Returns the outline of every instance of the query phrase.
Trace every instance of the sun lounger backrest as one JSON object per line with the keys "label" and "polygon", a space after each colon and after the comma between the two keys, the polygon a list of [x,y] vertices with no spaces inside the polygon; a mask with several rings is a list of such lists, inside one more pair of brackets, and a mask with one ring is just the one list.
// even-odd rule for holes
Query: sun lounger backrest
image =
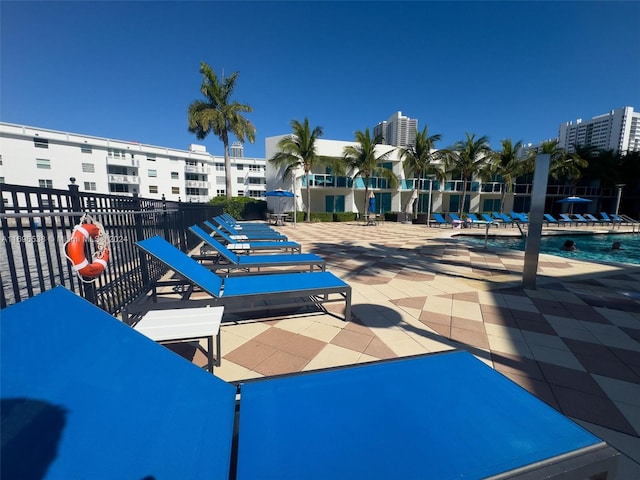
{"label": "sun lounger backrest", "polygon": [[545,213],[544,216],[547,221],[551,223],[558,223],[558,220],[551,215],[547,213]]}
{"label": "sun lounger backrest", "polygon": [[222,285],[222,279],[201,264],[187,255],[159,236],[155,236],[135,243],[139,248],[160,261],[186,279],[199,286],[210,294],[215,297],[219,297]]}
{"label": "sun lounger backrest", "polygon": [[439,223],[449,223],[443,216],[443,215],[438,213],[434,213],[432,214],[435,220]]}
{"label": "sun lounger backrest", "polygon": [[461,218],[456,214],[454,213],[449,213],[450,218],[455,222],[462,222]]}
{"label": "sun lounger backrest", "polygon": [[490,215],[486,213],[482,213],[481,215],[484,220],[488,222],[493,222],[496,220],[490,216]]}
{"label": "sun lounger backrest", "polygon": [[205,224],[210,228],[217,234],[223,238],[226,242],[230,243],[234,243],[235,241],[228,235],[209,221],[205,219]]}
{"label": "sun lounger backrest", "polygon": [[600,214],[605,221],[611,222],[612,220],[606,212],[600,212]]}
{"label": "sun lounger backrest", "polygon": [[197,225],[193,225],[188,229],[200,238],[206,243],[218,251],[220,255],[224,257],[228,260],[234,263],[239,263],[239,259],[237,255],[230,250],[219,242],[213,238]]}

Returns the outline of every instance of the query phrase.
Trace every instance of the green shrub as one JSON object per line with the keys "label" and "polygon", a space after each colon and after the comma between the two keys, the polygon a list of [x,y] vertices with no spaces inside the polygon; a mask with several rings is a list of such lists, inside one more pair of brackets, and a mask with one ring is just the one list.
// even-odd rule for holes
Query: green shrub
{"label": "green shrub", "polygon": [[314,222],[332,222],[333,220],[333,213],[327,212],[311,212],[311,221]]}
{"label": "green shrub", "polygon": [[356,213],[352,212],[337,212],[333,214],[333,221],[338,222],[346,222],[355,221],[356,217]]}
{"label": "green shrub", "polygon": [[228,200],[226,196],[218,196],[211,199],[209,203],[213,205],[221,205],[224,212],[229,214],[239,220],[254,220],[258,219],[265,220],[267,219],[267,203],[261,200],[257,200],[250,197],[234,197]]}

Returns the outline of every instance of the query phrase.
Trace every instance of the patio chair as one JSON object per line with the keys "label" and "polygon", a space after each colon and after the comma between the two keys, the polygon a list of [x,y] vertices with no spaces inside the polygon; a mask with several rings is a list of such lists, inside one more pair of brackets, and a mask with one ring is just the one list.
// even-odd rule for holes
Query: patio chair
{"label": "patio chair", "polygon": [[275,231],[246,229],[239,230],[230,225],[223,219],[219,217],[215,217],[214,219],[222,229],[227,230],[234,240],[247,241],[258,241],[262,240],[279,241],[286,241],[288,240],[287,236],[281,234]]}
{"label": "patio chair", "polygon": [[226,247],[234,252],[239,251],[247,252],[256,251],[275,251],[295,253],[301,253],[302,248],[299,243],[291,241],[263,241],[245,242],[237,243],[232,237],[209,221],[205,219],[204,224],[213,231],[214,234],[219,236],[226,242]]}
{"label": "patio chair", "polygon": [[618,222],[612,218],[605,212],[600,212],[600,214],[605,222],[616,223]]}
{"label": "patio chair", "polygon": [[545,212],[544,217],[548,225],[554,224],[555,225],[563,225],[567,222],[557,220],[557,219],[550,214],[546,213]]}
{"label": "patio chair", "polygon": [[[162,263],[174,272],[179,278],[153,284],[151,298],[155,303],[149,304],[147,294],[126,307],[124,322],[130,322],[130,316],[153,310],[168,308],[183,308],[210,305],[225,306],[225,313],[252,312],[263,312],[274,309],[310,307],[321,308],[325,304],[345,301],[344,319],[349,321],[351,313],[351,286],[328,271],[303,273],[276,273],[268,275],[235,276],[222,278],[159,236],[155,236],[135,243],[139,249]],[[157,287],[164,284],[183,289],[181,300],[157,302],[158,292]],[[210,298],[191,299],[192,294],[196,288],[210,295]]]}
{"label": "patio chair", "polygon": [[435,222],[439,227],[443,225],[452,225],[451,222],[447,221],[442,214],[437,213],[433,213],[432,215]]}
{"label": "patio chair", "polygon": [[573,219],[567,214],[562,213],[558,215],[563,222],[565,222],[565,224],[572,224],[570,225],[576,224],[581,222],[577,221],[579,220]]}
{"label": "patio chair", "polygon": [[588,224],[590,223],[594,225],[600,222],[599,220],[591,215],[592,219],[587,216],[591,214],[574,214],[574,216],[579,222]]}
{"label": "patio chair", "polygon": [[522,223],[528,224],[529,223],[528,216],[524,213],[520,213],[513,211],[510,212],[511,217],[514,221],[518,221]]}
{"label": "patio chair", "polygon": [[[287,254],[237,255],[222,244],[213,238],[199,226],[195,225],[188,228],[190,231],[218,253],[216,260],[213,265],[209,267],[212,271],[225,270],[229,273],[240,270],[250,273],[254,270],[260,273],[264,268],[283,267],[289,267],[313,271],[317,268],[321,271],[326,270],[326,261],[321,257],[314,254]],[[199,260],[211,258],[211,255],[201,255]]]}
{"label": "patio chair", "polygon": [[593,222],[594,226],[596,224],[607,223],[603,220],[599,219],[592,214],[590,213],[586,213],[582,215],[588,220],[592,222]]}
{"label": "patio chair", "polygon": [[483,220],[487,222],[491,222],[493,224],[497,224],[496,219],[495,219],[488,214],[486,213],[482,213],[480,214]]}
{"label": "patio chair", "polygon": [[222,213],[224,214],[218,216],[231,226],[239,230],[248,229],[273,232],[276,231],[268,225],[264,223],[248,222],[241,222],[235,219],[234,217],[227,213]]}
{"label": "patio chair", "polygon": [[494,216],[498,221],[502,221],[505,226],[508,225],[514,226],[514,220],[506,214],[498,212],[494,212]]}

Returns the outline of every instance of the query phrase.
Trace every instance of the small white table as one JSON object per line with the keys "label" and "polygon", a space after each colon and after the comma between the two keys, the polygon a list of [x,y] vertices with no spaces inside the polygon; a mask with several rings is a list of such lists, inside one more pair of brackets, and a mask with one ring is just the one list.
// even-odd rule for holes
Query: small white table
{"label": "small white table", "polygon": [[[224,306],[159,310],[150,310],[133,328],[156,342],[192,341],[206,338],[208,342],[207,354],[208,358],[208,370],[213,373],[214,364],[220,367],[221,355],[220,328]],[[214,361],[213,341],[216,337],[216,352]]]}

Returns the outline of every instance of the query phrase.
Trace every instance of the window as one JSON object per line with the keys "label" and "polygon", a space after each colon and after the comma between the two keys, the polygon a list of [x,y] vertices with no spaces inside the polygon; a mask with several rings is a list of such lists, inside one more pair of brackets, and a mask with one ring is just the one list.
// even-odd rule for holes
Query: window
{"label": "window", "polygon": [[44,188],[53,188],[53,183],[51,179],[40,179],[38,180],[39,184],[39,187]]}
{"label": "window", "polygon": [[36,167],[39,169],[51,169],[51,163],[49,159],[38,159],[37,157],[36,162]]}
{"label": "window", "polygon": [[171,192],[173,194],[180,194],[180,187],[172,187]]}
{"label": "window", "polygon": [[108,149],[108,156],[111,158],[121,159],[125,160],[125,151],[114,149]]}
{"label": "window", "polygon": [[238,164],[236,165],[237,169],[238,170],[240,171],[244,169],[244,164]]}
{"label": "window", "polygon": [[244,178],[242,177],[237,177],[237,183],[240,184],[244,184]]}
{"label": "window", "polygon": [[87,191],[96,191],[96,183],[94,182],[84,182],[84,190]]}
{"label": "window", "polygon": [[237,192],[237,196],[239,197],[243,197],[244,196],[244,192],[240,190]]}
{"label": "window", "polygon": [[215,163],[216,171],[225,171],[225,165],[221,163]]}
{"label": "window", "polygon": [[0,184],[4,184],[5,182],[5,177],[0,177]]}
{"label": "window", "polygon": [[48,149],[49,146],[48,141],[47,139],[35,138],[33,139],[34,143],[34,146],[38,148],[43,148]]}
{"label": "window", "polygon": [[89,145],[81,145],[80,148],[82,153],[86,153],[91,154],[92,152],[92,147]]}
{"label": "window", "polygon": [[157,171],[154,169],[149,169],[148,172],[148,177],[157,177]]}
{"label": "window", "polygon": [[217,190],[216,191],[216,195],[219,196],[225,196],[226,194],[225,195],[225,190],[223,189],[219,189]]}
{"label": "window", "polygon": [[95,173],[95,165],[91,163],[82,163],[82,172],[87,173]]}
{"label": "window", "polygon": [[158,186],[149,185],[149,193],[158,193]]}
{"label": "window", "polygon": [[226,178],[223,176],[216,176],[216,184],[225,184],[225,182]]}
{"label": "window", "polygon": [[171,179],[179,179],[179,172],[171,172]]}
{"label": "window", "polygon": [[262,166],[260,165],[250,165],[249,168],[250,171],[254,172],[258,172],[262,171]]}
{"label": "window", "polygon": [[155,162],[156,160],[156,156],[153,154],[147,154],[146,157],[147,161],[151,161]]}

